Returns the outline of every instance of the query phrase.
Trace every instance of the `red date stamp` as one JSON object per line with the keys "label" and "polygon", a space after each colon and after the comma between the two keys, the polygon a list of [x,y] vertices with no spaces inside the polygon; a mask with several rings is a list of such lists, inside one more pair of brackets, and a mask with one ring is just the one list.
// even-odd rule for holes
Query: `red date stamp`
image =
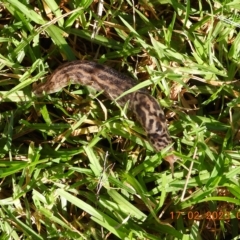
{"label": "red date stamp", "polygon": [[235,218],[240,219],[240,211],[238,211],[235,213],[233,213],[229,211],[208,211],[204,213],[201,213],[197,211],[191,211],[183,212],[177,211],[175,212],[171,211],[170,214],[171,219],[178,219],[182,216],[186,217],[190,220],[205,220],[203,219],[210,220],[230,220],[231,218]]}

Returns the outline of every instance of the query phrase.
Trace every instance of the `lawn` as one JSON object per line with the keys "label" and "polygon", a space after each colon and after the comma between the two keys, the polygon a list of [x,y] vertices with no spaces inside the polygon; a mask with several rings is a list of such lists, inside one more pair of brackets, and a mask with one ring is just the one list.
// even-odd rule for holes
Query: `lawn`
{"label": "lawn", "polygon": [[[178,239],[219,240],[240,238],[240,197],[239,176],[240,170],[239,135],[239,101],[240,89],[239,79],[240,53],[240,1],[178,1],[174,0],[110,1],[103,2],[90,0],[54,1],[1,0],[0,5],[0,196],[0,239],[132,239]],[[147,88],[164,110],[174,148],[174,154],[179,158],[174,166],[174,179],[168,163],[163,159],[170,149],[156,152],[147,139],[146,133],[126,104],[123,108],[92,88],[73,84],[54,94],[36,97],[32,90],[33,84],[43,82],[60,64],[77,59],[94,61],[111,67],[135,79],[138,88]]]}

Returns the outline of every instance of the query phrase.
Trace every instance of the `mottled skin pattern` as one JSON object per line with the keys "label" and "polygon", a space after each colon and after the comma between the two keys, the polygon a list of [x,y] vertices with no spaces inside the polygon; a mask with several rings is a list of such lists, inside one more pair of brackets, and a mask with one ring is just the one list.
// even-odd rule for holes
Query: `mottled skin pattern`
{"label": "mottled skin pattern", "polygon": [[[44,94],[51,94],[59,91],[64,87],[73,84],[87,85],[92,87],[98,91],[103,91],[103,94],[109,99],[114,100],[124,92],[136,85],[136,81],[129,77],[107,66],[96,63],[94,62],[77,60],[75,61],[69,62],[62,65],[53,72],[46,82],[33,87],[33,91],[36,96],[43,96]],[[164,113],[162,109],[154,98],[144,89],[142,89],[126,95],[116,101],[123,107],[129,100],[129,109],[133,111],[139,121],[146,132],[150,142],[156,151],[160,151],[172,143],[169,135],[166,121]],[[170,164],[173,173],[173,165],[177,158],[173,155],[169,155],[164,159],[170,163]]]}

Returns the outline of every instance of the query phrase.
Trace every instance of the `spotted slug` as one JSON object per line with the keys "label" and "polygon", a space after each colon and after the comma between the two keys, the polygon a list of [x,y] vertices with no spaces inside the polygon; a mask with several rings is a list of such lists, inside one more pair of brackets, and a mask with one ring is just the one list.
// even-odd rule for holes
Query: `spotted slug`
{"label": "spotted slug", "polygon": [[[82,60],[75,60],[77,61],[68,62],[57,68],[48,78],[46,82],[33,86],[33,92],[38,98],[46,94],[51,94],[59,91],[66,86],[73,84],[77,84],[90,86],[96,90],[103,93],[109,100],[114,100],[128,90],[136,85],[136,81],[132,78],[125,75],[105,65],[99,64],[95,62]],[[118,99],[117,102],[120,106],[124,106],[128,102],[128,109],[133,112],[144,129],[151,144],[156,151],[160,151],[172,143],[168,130],[165,116],[163,111],[156,99],[152,97],[146,89],[141,89],[126,95]],[[164,158],[170,165],[173,175],[173,167],[174,163],[177,159],[176,155],[171,154]]]}

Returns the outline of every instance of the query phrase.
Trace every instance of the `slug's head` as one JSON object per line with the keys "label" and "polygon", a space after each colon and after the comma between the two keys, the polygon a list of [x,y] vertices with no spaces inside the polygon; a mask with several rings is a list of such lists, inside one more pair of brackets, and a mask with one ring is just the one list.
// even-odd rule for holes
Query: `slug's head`
{"label": "slug's head", "polygon": [[165,157],[164,158],[165,161],[169,162],[170,168],[171,168],[172,178],[174,178],[174,163],[177,161],[178,157],[173,154],[169,155]]}

